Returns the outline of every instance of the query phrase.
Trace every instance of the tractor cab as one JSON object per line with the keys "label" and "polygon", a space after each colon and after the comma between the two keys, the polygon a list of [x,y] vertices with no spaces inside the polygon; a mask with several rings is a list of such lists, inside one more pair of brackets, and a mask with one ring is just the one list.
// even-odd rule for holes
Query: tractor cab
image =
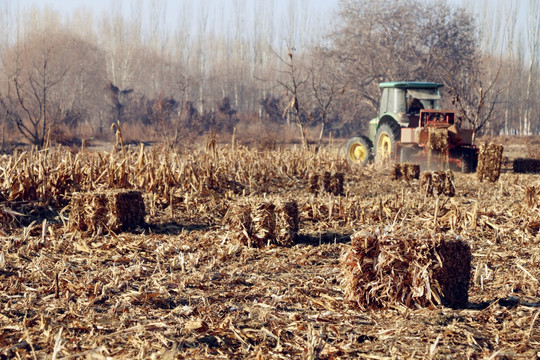
{"label": "tractor cab", "polygon": [[422,109],[440,109],[440,88],[444,85],[439,83],[417,82],[385,82],[378,84],[382,91],[379,112],[379,116],[369,122],[369,137],[374,140],[381,119],[395,120],[401,127],[419,127],[419,114]]}

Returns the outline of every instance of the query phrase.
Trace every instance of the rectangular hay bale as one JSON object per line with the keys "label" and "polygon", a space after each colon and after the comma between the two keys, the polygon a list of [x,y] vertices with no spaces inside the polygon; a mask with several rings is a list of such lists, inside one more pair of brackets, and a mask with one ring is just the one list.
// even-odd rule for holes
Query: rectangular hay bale
{"label": "rectangular hay bale", "polygon": [[311,173],[308,178],[308,192],[316,194],[325,192],[338,196],[344,194],[344,182],[345,178],[343,173],[337,172],[332,173],[328,171],[325,171],[320,174],[315,173]]}
{"label": "rectangular hay bale", "polygon": [[71,207],[68,225],[69,230],[76,230],[98,235],[107,233],[111,231],[116,232],[128,230],[144,225],[145,207],[141,192],[130,190],[108,190],[101,192],[95,192],[73,193],[70,207]]}
{"label": "rectangular hay bale", "polygon": [[480,146],[478,158],[477,175],[479,180],[487,179],[488,181],[493,182],[497,181],[499,179],[502,162],[503,146],[491,143],[485,143]]}
{"label": "rectangular hay bale", "polygon": [[225,217],[226,222],[230,233],[230,238],[234,241],[249,247],[261,248],[269,245],[290,246],[295,244],[299,227],[299,211],[297,202],[293,200],[281,204],[277,206],[270,202],[266,201],[259,203],[239,204],[230,208]]}
{"label": "rectangular hay bale", "polygon": [[409,233],[376,235],[365,230],[352,235],[350,248],[341,259],[342,271],[344,278],[346,299],[355,302],[362,310],[387,308],[397,304],[412,308],[420,308],[440,304],[455,308],[461,308],[467,306],[472,257],[469,244],[465,241],[454,239],[436,239],[428,233],[420,237],[416,234]]}
{"label": "rectangular hay bale", "polygon": [[415,179],[419,179],[420,173],[420,165],[411,163],[395,163],[391,169],[390,176],[392,180],[400,180],[402,179],[407,181],[411,181]]}
{"label": "rectangular hay bale", "polygon": [[540,159],[522,158],[518,158],[513,161],[513,169],[514,173],[540,173]]}
{"label": "rectangular hay bale", "polygon": [[428,127],[428,140],[426,146],[428,150],[433,150],[443,152],[447,150],[449,145],[448,142],[448,132],[447,128],[432,127]]}
{"label": "rectangular hay bale", "polygon": [[426,172],[422,173],[421,181],[421,185],[424,189],[427,196],[434,196],[445,195],[449,197],[455,196],[455,192],[454,177],[452,171],[435,171],[433,172]]}

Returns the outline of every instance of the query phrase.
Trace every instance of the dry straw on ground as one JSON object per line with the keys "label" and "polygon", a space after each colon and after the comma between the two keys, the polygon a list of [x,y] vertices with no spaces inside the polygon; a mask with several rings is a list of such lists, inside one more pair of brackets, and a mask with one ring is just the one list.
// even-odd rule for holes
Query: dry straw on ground
{"label": "dry straw on ground", "polygon": [[[0,190],[2,207],[19,213],[16,221],[0,231],[0,358],[112,359],[163,358],[207,359],[212,358],[309,358],[332,359],[346,358],[409,359],[489,358],[536,359],[540,343],[540,214],[532,189],[527,194],[526,187],[540,187],[537,175],[502,173],[498,184],[482,183],[473,175],[454,173],[455,197],[434,199],[416,186],[387,180],[389,169],[375,166],[352,167],[338,150],[322,148],[316,153],[290,148],[267,151],[217,144],[212,148],[181,151],[152,147],[125,148],[125,152],[53,149],[13,153],[0,158]],[[467,308],[453,309],[439,305],[410,309],[398,302],[384,311],[362,311],[346,298],[339,256],[350,249],[350,237],[360,229],[378,229],[395,239],[404,239],[411,243],[425,238],[448,240],[467,239],[472,251],[471,278]],[[125,188],[143,192],[148,215],[141,231],[89,236],[64,226],[70,213],[64,207],[74,191],[91,192]],[[252,248],[240,245],[224,218],[227,210],[246,204],[251,204],[275,203],[276,237],[286,228],[277,216],[282,205],[293,200],[298,204],[300,223],[294,246]],[[327,172],[345,174],[344,196],[314,195],[307,191],[309,174]],[[446,257],[442,249],[438,250],[442,262]]]}
{"label": "dry straw on ground", "polygon": [[502,145],[491,143],[485,143],[480,146],[478,157],[477,175],[480,181],[485,179],[491,182],[495,182],[499,179],[501,170],[502,160],[503,151],[504,149]]}

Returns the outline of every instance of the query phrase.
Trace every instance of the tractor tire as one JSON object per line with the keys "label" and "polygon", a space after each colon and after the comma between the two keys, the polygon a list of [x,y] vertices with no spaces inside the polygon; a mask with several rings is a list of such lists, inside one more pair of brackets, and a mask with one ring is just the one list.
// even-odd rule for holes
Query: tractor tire
{"label": "tractor tire", "polygon": [[401,135],[401,127],[394,121],[390,121],[379,125],[375,138],[375,154],[377,158],[384,161],[395,157],[396,145],[397,142],[400,141]]}
{"label": "tractor tire", "polygon": [[461,161],[461,169],[462,173],[472,173],[476,171],[478,161],[475,155],[475,153],[474,149],[467,148],[463,148],[462,150]]}
{"label": "tractor tire", "polygon": [[364,136],[359,136],[351,138],[348,142],[346,146],[347,152],[347,157],[350,162],[357,164],[365,164],[372,160],[372,153],[373,145],[372,141],[368,138]]}

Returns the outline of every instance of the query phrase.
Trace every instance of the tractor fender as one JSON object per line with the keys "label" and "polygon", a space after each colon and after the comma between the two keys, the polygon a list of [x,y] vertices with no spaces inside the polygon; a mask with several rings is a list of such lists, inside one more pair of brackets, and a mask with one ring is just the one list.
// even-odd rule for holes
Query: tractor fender
{"label": "tractor fender", "polygon": [[388,124],[392,127],[394,127],[394,124],[400,127],[399,123],[395,117],[389,114],[384,114],[380,119],[378,123],[378,127],[379,127],[384,124]]}

